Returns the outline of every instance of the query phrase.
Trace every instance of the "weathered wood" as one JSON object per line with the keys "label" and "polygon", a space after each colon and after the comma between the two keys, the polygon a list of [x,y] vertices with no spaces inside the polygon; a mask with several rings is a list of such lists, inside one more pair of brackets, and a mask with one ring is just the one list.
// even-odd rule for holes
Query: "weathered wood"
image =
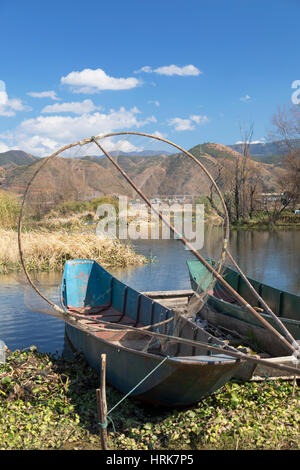
{"label": "weathered wood", "polygon": [[101,354],[101,364],[100,385],[100,389],[96,389],[97,402],[99,419],[100,423],[100,431],[102,450],[108,450],[107,439],[107,413],[106,390],[106,354]]}
{"label": "weathered wood", "polygon": [[194,295],[194,291],[192,289],[188,289],[186,290],[178,290],[158,291],[150,291],[142,292],[142,294],[154,299],[174,299],[182,297],[189,297]]}
{"label": "weathered wood", "polygon": [[[182,338],[146,330],[142,330],[138,328],[120,324],[121,323],[113,323],[116,328],[132,330],[146,335],[168,340],[170,342],[185,344],[192,346],[204,347],[208,350],[210,350],[218,354],[222,353],[235,358],[245,360],[250,362],[264,365],[269,366],[269,362],[267,360],[258,358],[256,356],[252,356],[239,352],[233,348],[227,346],[227,349],[218,347],[205,343],[198,341],[194,341]],[[272,368],[281,370],[288,371],[297,375],[299,374],[299,368],[283,365],[285,364],[272,364]],[[100,320],[95,320],[95,323],[111,326],[111,323]],[[80,318],[86,318],[83,316],[78,314],[72,313],[69,317]],[[68,322],[67,318],[65,321]]]}

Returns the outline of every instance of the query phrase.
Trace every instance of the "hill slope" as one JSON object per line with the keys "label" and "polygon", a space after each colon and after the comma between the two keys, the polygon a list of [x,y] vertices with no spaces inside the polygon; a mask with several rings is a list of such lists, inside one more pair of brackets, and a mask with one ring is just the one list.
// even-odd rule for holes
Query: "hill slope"
{"label": "hill slope", "polygon": [[[125,194],[131,197],[136,194],[126,181],[106,158],[89,156],[78,158],[56,158],[40,173],[32,189],[35,194],[56,194],[56,199],[90,199],[110,194]],[[210,182],[202,170],[190,159],[185,154],[179,153],[171,155],[128,155],[122,154],[113,157],[147,196],[182,194],[196,195],[208,193],[210,186]],[[6,160],[9,152],[0,155],[0,161],[7,165],[5,176],[2,183],[3,188],[19,194],[23,193],[31,176],[42,160],[22,152],[17,154],[13,151],[10,162]],[[222,164],[229,170],[240,154],[231,147],[213,143],[205,143],[193,147],[190,151],[207,169],[214,178],[218,174],[218,165]],[[283,170],[276,165],[253,161],[252,165],[258,169],[264,180],[265,190],[276,190],[278,176]],[[27,158],[30,164],[23,165]]]}
{"label": "hill slope", "polygon": [[11,150],[6,152],[0,153],[0,166],[6,169],[14,168],[14,167],[22,165],[27,165],[37,160],[38,158],[33,156],[33,155],[27,153],[19,150]]}

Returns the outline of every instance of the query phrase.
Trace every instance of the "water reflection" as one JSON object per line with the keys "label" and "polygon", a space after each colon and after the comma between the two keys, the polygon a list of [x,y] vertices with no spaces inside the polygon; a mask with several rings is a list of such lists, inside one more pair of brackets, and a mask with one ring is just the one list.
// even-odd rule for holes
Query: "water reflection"
{"label": "water reflection", "polygon": [[[0,336],[12,351],[18,348],[23,349],[35,344],[41,352],[62,352],[64,345],[64,322],[48,315],[37,313],[39,311],[47,311],[47,306],[40,301],[28,286],[24,288],[24,278],[19,275],[0,276]],[[300,232],[294,231],[266,232],[248,231],[233,231],[230,237],[231,252],[248,275],[278,288],[300,294],[300,278],[299,274],[300,258]],[[152,241],[143,240],[134,242],[137,251],[152,259],[152,262],[142,266],[110,270],[114,275],[139,291],[189,289],[190,285],[186,264],[186,260],[195,258],[191,252],[185,249],[181,242],[177,240],[160,240]],[[222,244],[223,230],[217,227],[206,227],[205,236],[205,245],[201,251],[204,256],[219,257]],[[57,273],[40,273],[37,279],[42,292],[53,301],[59,304],[59,287],[61,275]]]}
{"label": "water reflection", "polygon": [[[33,292],[23,284],[23,279],[18,276],[12,275],[0,276],[0,337],[6,344],[10,350],[21,349],[27,348],[34,344],[42,352],[51,352],[62,351],[64,342],[64,322],[58,319],[45,314],[38,313],[32,309],[32,305],[37,305],[37,301]],[[51,298],[58,302],[58,287],[60,276],[55,273],[48,274],[43,273],[39,279],[45,293]]]}
{"label": "water reflection", "polygon": [[262,232],[252,231],[239,231],[231,233],[231,248],[233,256],[239,261],[241,267],[249,276],[278,288],[298,294],[300,294],[300,278],[299,274],[300,260],[300,232],[296,231]]}

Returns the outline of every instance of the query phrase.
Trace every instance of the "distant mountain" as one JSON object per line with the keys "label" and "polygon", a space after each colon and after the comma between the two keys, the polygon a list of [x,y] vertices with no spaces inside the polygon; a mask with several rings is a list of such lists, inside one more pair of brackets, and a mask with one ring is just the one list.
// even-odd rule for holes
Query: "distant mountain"
{"label": "distant mountain", "polygon": [[[115,173],[104,168],[92,161],[69,158],[60,158],[58,157],[47,164],[37,176],[30,191],[31,199],[36,203],[42,201],[50,201],[73,200],[77,200],[94,199],[109,194],[126,194],[130,195],[131,191],[126,184],[125,180],[119,178]],[[23,194],[30,179],[39,166],[42,159],[39,159],[32,164],[15,167],[7,172],[1,187],[19,195]]]}
{"label": "distant mountain", "polygon": [[[250,147],[251,157],[256,161],[270,164],[281,165],[282,155],[288,152],[288,147],[284,141],[275,141],[277,142],[255,143],[251,143]],[[242,144],[235,144],[227,146],[238,152],[242,152]],[[294,145],[300,146],[300,139],[296,139],[291,141]]]}
{"label": "distant mountain", "polygon": [[[271,143],[251,143],[250,146],[251,155],[253,156],[262,157],[269,157],[273,155],[279,155],[280,151],[279,149],[282,148],[283,150],[283,145],[273,142],[269,142]],[[243,145],[241,144],[233,144],[235,145],[231,145],[227,146],[238,152],[242,152],[243,150]]]}
{"label": "distant mountain", "polygon": [[143,157],[152,156],[171,155],[172,155],[172,152],[170,152],[162,150],[149,150],[145,149],[147,150],[131,152],[115,151],[109,153],[113,156],[139,156]]}
{"label": "distant mountain", "polygon": [[[146,195],[150,196],[159,195],[186,194],[195,195],[202,193],[208,193],[210,187],[210,183],[207,177],[201,169],[190,159],[184,153],[175,153],[177,154],[158,156],[158,155],[143,157],[139,156],[119,155],[114,158]],[[207,169],[213,177],[217,175],[218,168],[217,164],[222,163],[228,168],[240,154],[236,151],[228,146],[212,143],[205,143],[196,146],[189,150]],[[273,166],[254,161],[252,166],[258,166],[260,173],[264,176],[265,188],[270,190],[276,187],[276,181],[279,170]],[[95,157],[84,157],[93,161],[103,168],[112,169],[112,164],[106,159]]]}
{"label": "distant mountain", "polygon": [[196,156],[199,156],[203,154],[207,154],[215,158],[216,159],[229,158],[227,159],[233,160],[239,155],[239,151],[234,149],[233,150],[233,146],[226,146],[221,144],[211,143],[206,143],[200,144],[190,149],[191,153]]}
{"label": "distant mountain", "polygon": [[37,160],[39,158],[20,150],[11,150],[3,153],[0,153],[0,166],[4,168],[5,169],[13,168],[17,166],[23,165],[27,165]]}
{"label": "distant mountain", "polygon": [[[120,194],[127,195],[131,197],[135,194],[133,190],[108,159],[101,156],[86,156],[78,158],[57,158],[47,165],[38,176],[31,191],[33,196],[37,201],[48,200],[94,199],[103,195]],[[138,152],[131,153],[119,152],[113,157],[147,196],[183,194],[196,195],[208,193],[210,188],[210,182],[202,170],[187,156],[181,152],[172,154],[166,153],[159,154],[147,150],[143,156]],[[30,178],[39,164],[40,159],[24,152],[16,151],[10,151],[0,155],[0,167],[8,166],[2,179],[1,187],[19,194],[23,193]],[[205,143],[194,146],[190,151],[203,164],[213,177],[217,177],[218,169],[218,162],[230,169],[239,154],[236,146],[228,146],[212,143]],[[264,162],[267,157],[261,156],[262,161],[253,161],[253,165],[259,168],[259,172],[263,175],[265,190],[276,190],[278,176],[283,170],[277,164]]]}

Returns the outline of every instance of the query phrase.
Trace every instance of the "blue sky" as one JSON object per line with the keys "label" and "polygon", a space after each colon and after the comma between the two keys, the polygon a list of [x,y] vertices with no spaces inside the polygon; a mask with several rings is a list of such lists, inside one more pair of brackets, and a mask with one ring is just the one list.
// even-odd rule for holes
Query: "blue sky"
{"label": "blue sky", "polygon": [[0,147],[0,151],[17,148],[39,155],[47,155],[64,145],[102,132],[131,130],[162,135],[187,149],[201,142],[235,143],[240,140],[240,126],[254,121],[254,141],[262,141],[268,137],[272,116],[279,106],[291,105],[292,83],[300,78],[299,61],[299,24],[300,2],[296,0],[161,0],[112,0],[108,2],[91,0],[79,1],[64,0],[47,2],[28,0],[0,1]]}

